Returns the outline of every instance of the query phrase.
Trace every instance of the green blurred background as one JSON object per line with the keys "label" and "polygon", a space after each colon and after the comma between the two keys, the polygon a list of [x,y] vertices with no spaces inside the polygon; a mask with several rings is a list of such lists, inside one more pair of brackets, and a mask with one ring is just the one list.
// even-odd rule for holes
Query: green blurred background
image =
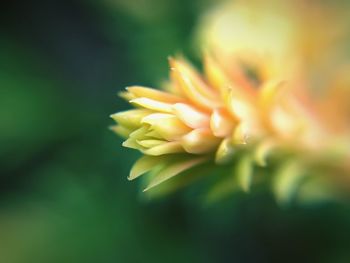
{"label": "green blurred background", "polygon": [[104,0],[98,1],[60,0],[46,1],[42,0],[14,1],[2,3],[0,21],[0,122],[0,263],[55,262],[241,262],[350,262],[350,207],[346,204],[328,204],[279,208],[268,191],[260,191],[247,195],[239,193],[211,206],[204,206],[195,186],[158,200],[145,201],[138,183],[131,183],[126,180],[129,169],[138,156],[135,152],[121,147],[122,140],[107,129],[113,123],[108,116],[112,113],[129,108],[127,104],[115,95],[126,86],[136,84],[155,86],[168,76],[167,56],[181,52],[198,62],[192,38],[200,13],[216,1],[194,0]]}

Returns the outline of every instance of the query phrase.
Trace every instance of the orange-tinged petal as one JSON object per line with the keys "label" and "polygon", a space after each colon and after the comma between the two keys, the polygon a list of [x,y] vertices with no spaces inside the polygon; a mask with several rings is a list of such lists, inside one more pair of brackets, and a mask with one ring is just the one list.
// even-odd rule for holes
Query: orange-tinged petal
{"label": "orange-tinged petal", "polygon": [[283,89],[284,91],[286,86],[285,83],[286,82],[273,80],[263,84],[261,88],[259,90],[259,101],[261,106],[264,107],[268,107],[275,103],[278,99]]}
{"label": "orange-tinged petal", "polygon": [[170,60],[171,70],[171,75],[174,81],[181,89],[188,98],[190,100],[196,105],[204,109],[210,110],[211,108],[216,107],[222,104],[217,93],[212,89],[210,89],[198,75],[195,71],[191,69],[189,65],[187,65],[183,62],[172,59]]}
{"label": "orange-tinged petal", "polygon": [[210,127],[214,135],[218,137],[225,137],[231,134],[236,122],[224,108],[218,108],[213,111],[213,112],[211,116],[210,123]]}
{"label": "orange-tinged petal", "polygon": [[229,109],[232,114],[240,120],[249,120],[251,121],[257,118],[257,112],[253,105],[247,100],[241,97],[236,97],[232,92],[231,94],[228,100],[229,100]]}
{"label": "orange-tinged petal", "polygon": [[228,78],[226,74],[223,70],[218,64],[211,56],[207,55],[206,54],[204,61],[204,70],[208,81],[211,85],[213,87],[221,94],[223,95],[227,93],[229,89],[230,84],[230,80]]}
{"label": "orange-tinged petal", "polygon": [[229,77],[231,81],[232,86],[235,92],[243,93],[247,95],[254,95],[256,92],[254,86],[253,86],[251,81],[246,75],[242,67],[242,64],[236,59],[238,58],[231,57],[227,58],[224,58],[221,64],[224,69],[226,69],[227,74]]}

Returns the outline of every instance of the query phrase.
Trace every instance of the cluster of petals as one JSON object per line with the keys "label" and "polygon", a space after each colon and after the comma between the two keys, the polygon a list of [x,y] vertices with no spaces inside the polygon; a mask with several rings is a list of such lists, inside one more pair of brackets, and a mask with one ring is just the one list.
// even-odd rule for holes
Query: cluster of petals
{"label": "cluster of petals", "polygon": [[128,87],[121,95],[136,108],[110,115],[118,123],[111,128],[121,136],[127,138],[123,146],[139,150],[146,156],[135,163],[129,178],[133,179],[153,168],[155,164],[170,161],[177,156],[181,155],[186,156],[181,162],[174,167],[173,173],[168,173],[159,183],[174,174],[179,173],[209,159],[213,160],[218,164],[224,163],[230,160],[237,147],[248,147],[253,146],[257,148],[257,153],[265,152],[276,144],[285,144],[290,146],[299,145],[307,149],[318,148],[323,137],[324,133],[308,104],[290,89],[288,83],[281,79],[266,80],[258,77],[252,78],[248,69],[237,63],[226,65],[208,54],[204,60],[204,70],[203,76],[191,65],[183,59],[169,59],[170,65],[170,81],[166,88],[162,90],[137,86]]}

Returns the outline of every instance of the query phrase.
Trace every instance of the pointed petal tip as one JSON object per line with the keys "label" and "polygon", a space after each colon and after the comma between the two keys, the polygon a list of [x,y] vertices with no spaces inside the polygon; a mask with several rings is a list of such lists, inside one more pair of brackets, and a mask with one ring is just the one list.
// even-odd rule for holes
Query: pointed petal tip
{"label": "pointed petal tip", "polygon": [[217,150],[215,156],[215,163],[219,164],[223,164],[229,162],[232,158],[232,157],[235,153],[236,152],[232,144],[232,140],[227,138],[222,141]]}
{"label": "pointed petal tip", "polygon": [[168,61],[170,68],[171,71],[175,70],[175,66],[176,60],[173,56],[168,56]]}
{"label": "pointed petal tip", "polygon": [[208,157],[199,157],[201,158],[197,158],[188,160],[183,160],[179,162],[176,162],[167,166],[156,175],[143,191],[144,192],[145,192],[167,181],[175,176],[179,175],[183,172],[189,169],[206,161]]}
{"label": "pointed petal tip", "polygon": [[118,116],[120,112],[116,113],[114,113],[109,115],[109,117],[116,121],[116,117]]}

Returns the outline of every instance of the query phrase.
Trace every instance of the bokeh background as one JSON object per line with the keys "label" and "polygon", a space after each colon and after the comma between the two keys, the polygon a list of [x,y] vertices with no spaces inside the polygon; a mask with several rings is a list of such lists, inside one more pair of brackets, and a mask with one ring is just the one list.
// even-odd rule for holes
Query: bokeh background
{"label": "bokeh background", "polygon": [[158,200],[146,201],[137,183],[127,181],[128,170],[139,154],[121,147],[122,140],[107,129],[113,123],[108,116],[129,106],[115,94],[128,85],[139,84],[156,87],[168,74],[167,56],[182,53],[198,64],[197,50],[193,37],[200,14],[217,2],[208,0],[103,0],[99,1],[59,0],[46,1],[42,0],[21,1],[15,0],[2,3],[0,19],[0,257],[0,263],[59,262],[102,262],[283,262],[350,262],[350,208],[348,204],[331,203],[283,208],[278,206],[268,191],[257,191],[249,195],[238,193],[216,204],[203,205],[195,186]]}

